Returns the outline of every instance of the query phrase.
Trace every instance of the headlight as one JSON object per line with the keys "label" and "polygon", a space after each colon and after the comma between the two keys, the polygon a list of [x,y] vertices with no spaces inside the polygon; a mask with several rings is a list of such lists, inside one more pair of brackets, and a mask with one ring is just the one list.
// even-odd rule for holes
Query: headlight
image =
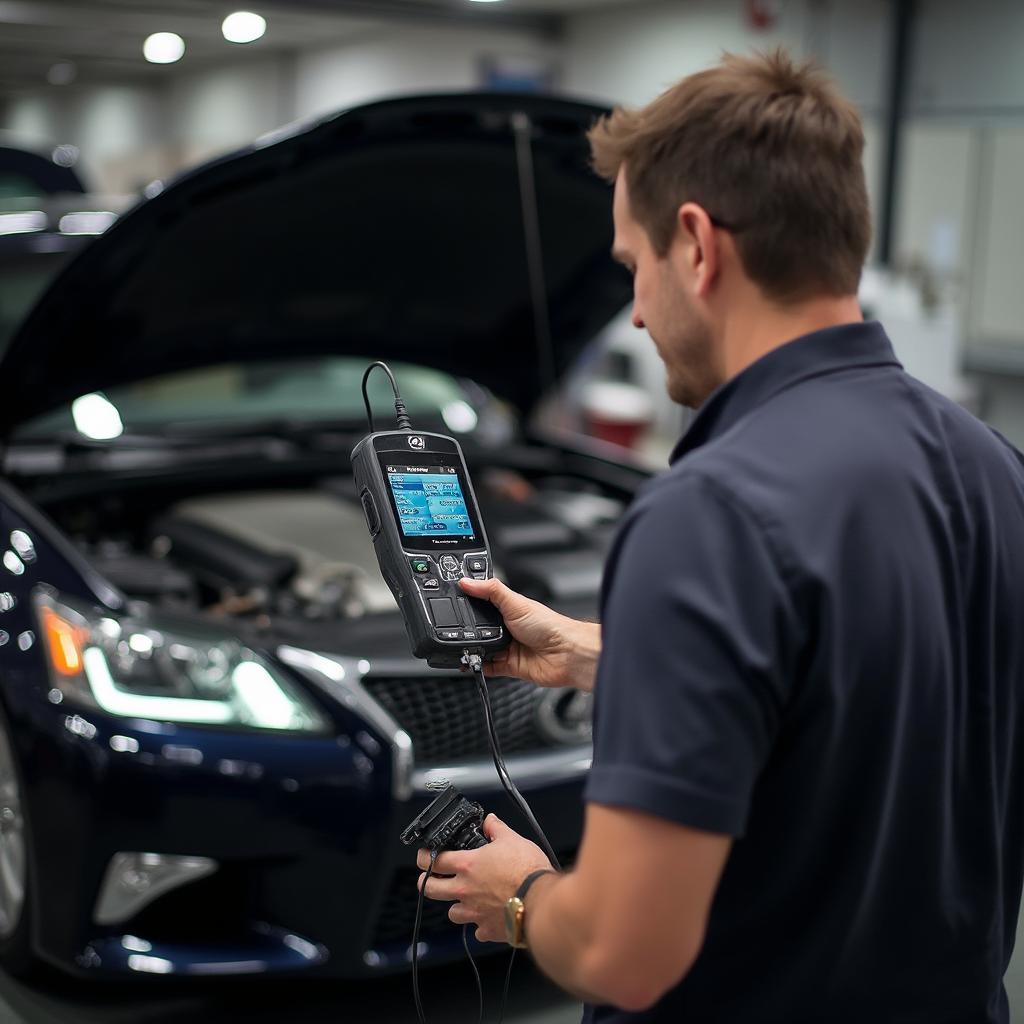
{"label": "headlight", "polygon": [[164,721],[288,731],[325,731],[328,722],[306,698],[266,661],[236,640],[196,625],[166,621],[149,610],[122,616],[100,615],[76,602],[49,592],[39,592],[35,599],[53,683],[68,700],[121,716]]}

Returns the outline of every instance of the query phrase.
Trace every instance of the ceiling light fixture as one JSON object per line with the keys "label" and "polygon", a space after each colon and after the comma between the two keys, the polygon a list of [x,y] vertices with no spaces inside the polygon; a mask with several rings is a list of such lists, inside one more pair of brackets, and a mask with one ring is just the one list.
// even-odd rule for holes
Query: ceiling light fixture
{"label": "ceiling light fixture", "polygon": [[252,42],[262,37],[266,30],[266,20],[260,15],[246,11],[240,11],[227,15],[222,24],[222,32],[225,39],[229,42],[243,44]]}
{"label": "ceiling light fixture", "polygon": [[180,60],[185,51],[185,42],[179,35],[169,32],[161,32],[150,35],[144,42],[143,51],[146,60],[152,63],[163,64],[169,64]]}

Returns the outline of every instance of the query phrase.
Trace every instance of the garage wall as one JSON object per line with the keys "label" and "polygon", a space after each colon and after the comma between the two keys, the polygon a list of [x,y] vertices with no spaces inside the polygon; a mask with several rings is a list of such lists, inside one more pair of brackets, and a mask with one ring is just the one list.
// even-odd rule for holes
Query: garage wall
{"label": "garage wall", "polygon": [[834,75],[844,92],[861,107],[865,120],[865,172],[874,209],[881,178],[881,130],[879,117],[884,102],[890,32],[888,0],[791,0],[781,6],[777,24],[767,31],[751,28],[743,0],[661,0],[569,18],[566,39],[566,90],[582,97],[629,105],[644,104],[683,76],[714,64],[724,50],[743,54],[783,45],[793,53],[816,56]]}
{"label": "garage wall", "polygon": [[[1024,263],[1024,67],[1019,55],[1024,34],[1024,6],[1016,0],[991,0],[966,6],[961,0],[919,0],[917,39],[911,83],[908,159],[898,198],[901,216],[898,249],[904,258],[922,260],[937,278],[947,277],[961,298],[965,361],[980,388],[982,412],[991,424],[1024,448],[1024,296],[1019,269]],[[945,273],[950,256],[955,266]]]}
{"label": "garage wall", "polygon": [[888,4],[883,0],[792,0],[782,5],[776,26],[762,30],[752,28],[747,16],[747,5],[741,0],[662,0],[633,4],[626,8],[575,15],[567,21],[566,85],[571,92],[584,96],[630,104],[647,102],[678,78],[714,63],[724,50],[741,53],[783,46],[798,54],[815,54],[829,67],[849,96],[869,113],[877,113],[883,99],[889,30]]}
{"label": "garage wall", "polygon": [[6,125],[17,138],[47,148],[55,143],[70,143],[80,148],[82,175],[101,192],[133,191],[137,184],[152,180],[165,164],[166,151],[162,137],[164,114],[161,98],[155,90],[112,85],[101,87],[61,92],[50,91],[19,97],[9,103]]}
{"label": "garage wall", "polygon": [[664,2],[635,4],[624,10],[617,9],[577,15],[568,19],[565,85],[570,93],[587,98],[633,105],[645,103],[681,77],[715,62],[723,49],[745,52],[753,48],[782,44],[799,52],[803,50],[805,27],[805,4],[788,5],[774,31],[754,32],[746,27],[741,0],[668,0]]}
{"label": "garage wall", "polygon": [[541,35],[522,31],[486,30],[451,26],[410,28],[399,31],[390,30],[345,46],[304,53],[297,58],[294,115],[299,118],[317,116],[368,100],[415,91],[434,90],[443,91],[472,89],[480,86],[482,61],[494,57],[536,56],[558,64],[563,52],[561,45]]}
{"label": "garage wall", "polygon": [[245,144],[263,133],[295,120],[319,116],[365,100],[413,91],[470,89],[480,86],[482,63],[489,58],[527,56],[558,63],[563,48],[542,34],[515,30],[483,30],[453,26],[441,28],[392,26],[378,34],[368,34],[347,45],[232,63],[219,68],[190,74],[175,68],[161,84],[118,87],[46,89],[11,99],[2,125],[31,143],[71,142],[83,151],[83,170],[100,191],[134,191],[147,182]]}
{"label": "garage wall", "polygon": [[961,0],[918,0],[917,49],[911,87],[913,108],[922,113],[962,113],[973,117],[983,112],[1024,115],[1024,63],[1021,59],[1021,44],[1024,39],[1024,6],[1017,0],[985,0],[969,4]]}
{"label": "garage wall", "polygon": [[163,93],[168,140],[174,148],[175,163],[187,166],[247,144],[260,135],[292,119],[294,107],[294,58],[282,55],[257,62],[238,64],[191,76],[181,76],[173,79]]}
{"label": "garage wall", "polygon": [[[50,95],[38,94],[23,96],[10,100],[4,107],[4,127],[20,138],[24,138],[27,142],[51,142],[63,133],[60,97],[51,93]],[[53,129],[59,126],[60,130],[54,133]]]}

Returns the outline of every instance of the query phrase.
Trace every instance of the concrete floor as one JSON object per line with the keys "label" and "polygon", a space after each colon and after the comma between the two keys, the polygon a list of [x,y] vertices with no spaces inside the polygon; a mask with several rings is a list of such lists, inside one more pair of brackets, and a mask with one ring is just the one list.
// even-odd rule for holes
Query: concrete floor
{"label": "concrete floor", "polygon": [[[243,1019],[249,1024],[407,1024],[416,1019],[409,978],[403,977],[353,983],[295,980],[283,981],[232,979],[189,984],[146,978],[146,983],[126,986],[98,986],[67,979],[52,979],[44,986],[27,986],[0,974],[0,1024],[230,1024]],[[532,967],[527,956],[518,957],[504,1024],[579,1024],[580,1006],[558,991]],[[468,966],[463,963],[423,973],[421,989],[428,1024],[472,1023],[477,1017],[476,991]],[[480,961],[485,995],[485,1024],[495,1024],[507,961],[502,955]],[[1016,954],[1005,977],[1013,1021],[1024,1020],[1024,928],[1018,923]]]}

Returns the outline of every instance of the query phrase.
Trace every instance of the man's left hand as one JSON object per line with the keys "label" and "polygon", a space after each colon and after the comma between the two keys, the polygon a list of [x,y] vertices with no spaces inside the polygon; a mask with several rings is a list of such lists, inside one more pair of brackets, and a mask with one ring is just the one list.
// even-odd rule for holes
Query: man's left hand
{"label": "man's left hand", "polygon": [[[547,857],[537,845],[518,834],[493,814],[489,814],[483,822],[483,831],[490,841],[486,846],[473,850],[441,852],[436,859],[434,870],[424,890],[426,897],[442,901],[456,901],[449,911],[450,921],[460,925],[469,923],[477,926],[475,936],[479,941],[505,941],[504,910],[506,901],[513,896],[527,875],[538,869],[552,867]],[[422,848],[418,853],[417,864],[425,872],[419,876],[417,887],[422,888],[426,869],[430,863],[430,852]]]}

